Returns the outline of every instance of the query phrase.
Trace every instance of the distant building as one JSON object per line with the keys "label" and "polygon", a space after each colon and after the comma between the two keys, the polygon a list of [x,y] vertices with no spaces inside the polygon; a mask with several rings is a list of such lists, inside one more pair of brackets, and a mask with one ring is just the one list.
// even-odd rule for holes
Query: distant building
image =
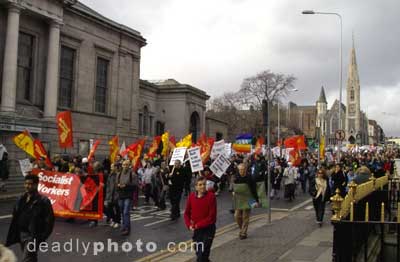
{"label": "distant building", "polygon": [[[294,102],[289,102],[287,113],[287,126],[295,129],[299,129],[307,138],[316,138],[316,127],[320,129],[320,134],[324,136],[327,144],[332,145],[337,144],[337,140],[335,135],[336,131],[340,129],[345,131],[346,137],[343,143],[348,144],[369,144],[369,135],[368,133],[369,127],[368,119],[365,113],[360,108],[360,85],[354,43],[351,52],[351,59],[349,67],[349,72],[346,91],[347,95],[346,107],[343,103],[339,106],[339,101],[336,99],[329,110],[324,88],[323,86],[321,89],[320,95],[315,106],[297,106]],[[384,134],[381,127],[374,129],[374,141],[384,141]],[[339,123],[339,109],[341,115],[341,119]]]}
{"label": "distant building", "polygon": [[382,128],[381,127],[375,120],[369,120],[368,123],[368,128],[369,144],[371,145],[384,144],[385,140],[385,135]]}
{"label": "distant building", "polygon": [[205,118],[206,123],[205,127],[205,134],[209,137],[213,137],[218,141],[222,139],[229,141],[228,132],[228,123],[225,121],[221,119],[214,117],[213,117],[208,114],[206,114],[206,120]]}
{"label": "distant building", "polygon": [[296,131],[297,130],[304,134],[307,138],[311,139],[315,138],[316,133],[317,110],[316,106],[300,106],[292,102],[291,101],[288,105],[286,126]]}

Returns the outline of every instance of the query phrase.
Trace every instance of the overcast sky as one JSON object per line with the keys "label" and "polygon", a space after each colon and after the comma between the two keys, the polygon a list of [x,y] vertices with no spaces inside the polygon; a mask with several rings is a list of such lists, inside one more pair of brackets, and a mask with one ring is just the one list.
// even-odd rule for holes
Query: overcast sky
{"label": "overcast sky", "polygon": [[276,72],[293,75],[297,78],[296,85],[299,90],[288,98],[300,105],[314,104],[318,98],[321,86],[325,87],[329,108],[339,96],[339,61],[340,31],[339,20],[336,16],[320,15],[302,15],[301,11],[310,9],[323,12],[339,12],[343,18],[343,101],[345,101],[348,68],[352,43],[352,31],[354,35],[361,87],[361,106],[370,119],[375,119],[381,124],[387,135],[400,135],[400,120],[398,116],[400,95],[400,0],[208,0],[80,0],[84,3],[107,17],[141,32],[149,44],[142,49],[141,68],[141,78],[150,80],[173,78],[182,83],[186,83],[204,90],[213,97],[220,95],[227,91],[238,91],[244,77],[252,76],[266,69]]}

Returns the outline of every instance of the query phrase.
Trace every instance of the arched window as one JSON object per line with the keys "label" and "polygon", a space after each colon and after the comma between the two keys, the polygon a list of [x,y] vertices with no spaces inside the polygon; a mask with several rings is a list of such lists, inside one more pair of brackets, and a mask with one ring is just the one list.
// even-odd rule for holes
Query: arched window
{"label": "arched window", "polygon": [[189,132],[192,133],[192,140],[195,144],[197,141],[198,136],[199,138],[200,128],[200,118],[198,113],[197,112],[193,112],[190,118],[190,125]]}

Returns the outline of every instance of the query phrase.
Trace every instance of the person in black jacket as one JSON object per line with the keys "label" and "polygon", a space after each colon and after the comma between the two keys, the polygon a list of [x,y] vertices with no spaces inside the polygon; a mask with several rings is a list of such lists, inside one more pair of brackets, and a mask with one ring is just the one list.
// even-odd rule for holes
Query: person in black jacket
{"label": "person in black jacket", "polygon": [[336,191],[336,189],[339,189],[340,191],[340,195],[343,197],[345,197],[346,193],[346,188],[348,180],[347,177],[342,170],[342,168],[340,164],[336,164],[335,169],[331,176],[331,179],[333,183],[332,192],[330,193],[334,195]]}
{"label": "person in black jacket", "polygon": [[8,153],[6,152],[4,152],[2,158],[1,160],[0,158],[0,191],[4,192],[6,191],[5,184],[6,186],[6,182],[5,182],[9,177],[9,168],[8,157]]}
{"label": "person in black jacket", "polygon": [[131,230],[130,211],[132,207],[133,194],[137,187],[138,183],[138,178],[136,174],[130,168],[130,160],[125,160],[122,164],[122,171],[117,175],[116,182],[118,197],[118,202],[121,214],[122,214],[122,235],[129,235]]}
{"label": "person in black jacket", "polygon": [[180,216],[180,202],[184,186],[184,184],[187,178],[185,177],[185,173],[180,161],[176,159],[172,172],[168,175],[167,179],[169,188],[169,196],[171,204],[171,213],[170,217],[172,221],[177,220]]}
{"label": "person in black jacket", "polygon": [[10,246],[19,242],[23,253],[23,257],[21,261],[28,262],[37,262],[37,250],[41,242],[45,242],[52,232],[54,224],[54,216],[52,206],[50,201],[47,197],[40,195],[38,191],[39,177],[35,175],[25,175],[25,181],[24,185],[26,193],[19,198],[14,208],[13,215],[6,241],[6,246]]}

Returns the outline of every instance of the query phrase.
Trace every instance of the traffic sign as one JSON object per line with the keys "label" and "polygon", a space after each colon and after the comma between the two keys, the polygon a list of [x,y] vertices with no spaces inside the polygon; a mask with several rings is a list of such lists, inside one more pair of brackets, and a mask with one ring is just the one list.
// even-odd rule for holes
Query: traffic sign
{"label": "traffic sign", "polygon": [[345,139],[345,131],[343,130],[337,130],[335,133],[335,137],[337,140],[344,141]]}

